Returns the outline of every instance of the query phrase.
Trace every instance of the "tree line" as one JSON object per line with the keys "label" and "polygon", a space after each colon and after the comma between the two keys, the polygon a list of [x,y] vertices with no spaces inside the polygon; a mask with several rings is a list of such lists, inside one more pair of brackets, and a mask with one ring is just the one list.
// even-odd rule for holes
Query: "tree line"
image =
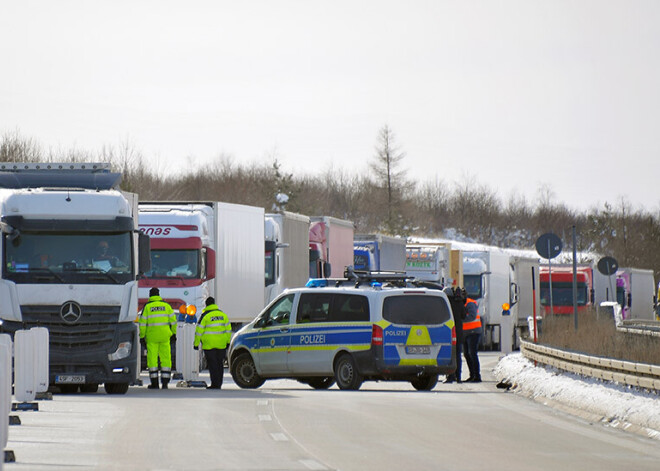
{"label": "tree line", "polygon": [[[451,239],[519,249],[533,249],[536,240],[542,233],[553,232],[563,239],[565,250],[571,250],[572,226],[576,227],[578,251],[591,252],[616,258],[620,266],[653,269],[657,280],[660,269],[660,211],[651,212],[641,208],[635,208],[624,198],[582,211],[570,208],[564,203],[555,201],[550,188],[540,188],[537,200],[531,202],[521,195],[502,200],[495,190],[481,183],[448,183],[438,179],[415,184],[407,178],[402,166],[405,155],[396,144],[392,130],[385,125],[378,134],[369,172],[364,174],[334,169],[311,175],[286,172],[276,157],[262,163],[237,164],[230,157],[220,156],[211,163],[196,166],[192,160],[185,172],[171,174],[151,167],[142,153],[129,143],[104,147],[95,152],[75,150],[44,150],[38,142],[14,132],[5,134],[0,143],[0,162],[107,162],[123,176],[121,189],[138,193],[141,201],[214,200],[262,207],[268,212],[281,209],[308,215],[326,215],[354,221],[356,233],[381,233],[393,235]],[[276,200],[276,194],[287,194],[288,202],[284,205]]]}

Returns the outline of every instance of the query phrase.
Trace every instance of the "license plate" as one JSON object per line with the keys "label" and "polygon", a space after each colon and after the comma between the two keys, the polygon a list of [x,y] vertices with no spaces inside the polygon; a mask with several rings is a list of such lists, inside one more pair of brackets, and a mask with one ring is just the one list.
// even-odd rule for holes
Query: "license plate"
{"label": "license plate", "polygon": [[406,346],[406,353],[409,354],[430,354],[430,346]]}
{"label": "license plate", "polygon": [[60,384],[85,384],[85,375],[58,375],[55,379],[55,383]]}

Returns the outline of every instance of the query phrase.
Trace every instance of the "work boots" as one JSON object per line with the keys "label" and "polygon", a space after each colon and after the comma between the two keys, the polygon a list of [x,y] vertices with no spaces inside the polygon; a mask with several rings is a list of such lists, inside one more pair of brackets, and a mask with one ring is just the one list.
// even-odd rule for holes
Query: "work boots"
{"label": "work boots", "polygon": [[149,389],[159,389],[158,378],[151,378],[151,384],[146,387]]}
{"label": "work boots", "polygon": [[162,387],[162,389],[168,389],[168,384],[170,380],[168,379],[163,378],[161,381]]}

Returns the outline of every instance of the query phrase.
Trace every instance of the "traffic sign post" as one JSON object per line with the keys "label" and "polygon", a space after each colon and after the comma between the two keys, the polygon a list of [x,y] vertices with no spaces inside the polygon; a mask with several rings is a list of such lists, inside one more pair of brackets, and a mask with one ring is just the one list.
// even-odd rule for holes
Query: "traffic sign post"
{"label": "traffic sign post", "polygon": [[554,313],[553,305],[552,284],[551,259],[555,258],[561,253],[563,245],[561,240],[555,233],[545,233],[538,238],[536,242],[536,249],[538,254],[542,257],[548,259],[549,277],[549,288],[550,314]]}

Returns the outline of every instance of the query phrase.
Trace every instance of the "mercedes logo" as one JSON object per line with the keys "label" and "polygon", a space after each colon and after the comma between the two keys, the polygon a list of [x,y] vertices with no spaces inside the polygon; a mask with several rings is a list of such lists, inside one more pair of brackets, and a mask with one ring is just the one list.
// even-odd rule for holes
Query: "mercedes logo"
{"label": "mercedes logo", "polygon": [[69,301],[64,303],[60,309],[60,315],[63,321],[68,324],[74,324],[78,322],[82,316],[82,310],[79,304],[73,301]]}

